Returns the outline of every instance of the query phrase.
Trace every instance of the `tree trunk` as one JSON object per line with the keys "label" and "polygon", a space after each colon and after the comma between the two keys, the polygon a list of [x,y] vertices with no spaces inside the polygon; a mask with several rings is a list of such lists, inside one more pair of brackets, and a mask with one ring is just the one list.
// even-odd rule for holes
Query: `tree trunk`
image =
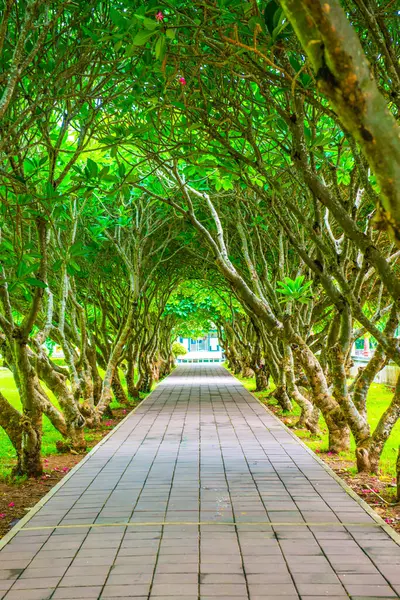
{"label": "tree trunk", "polygon": [[160,378],[160,366],[161,364],[160,359],[158,359],[154,361],[151,367],[152,377],[153,381],[158,382]]}
{"label": "tree trunk", "polygon": [[[0,392],[0,426],[4,429],[12,444],[16,454],[17,463],[13,470],[13,474],[18,475],[22,475],[22,468],[21,466],[22,458],[21,454],[22,450],[22,437],[23,417],[21,413],[12,406]],[[26,422],[26,426],[28,426],[28,422]]]}
{"label": "tree trunk", "polygon": [[298,423],[296,427],[308,429],[312,434],[317,435],[319,432],[319,420],[320,412],[319,408],[315,406],[306,398],[304,394],[299,392],[299,396],[293,396],[293,398],[300,407],[301,408],[301,412]]}
{"label": "tree trunk", "polygon": [[284,411],[289,412],[292,410],[292,405],[289,397],[287,393],[286,386],[285,384],[281,384],[273,391],[271,395],[276,399],[279,405]]}
{"label": "tree trunk", "polygon": [[386,361],[386,356],[382,346],[378,344],[373,356],[369,361],[365,368],[360,368],[359,370],[352,389],[352,396],[354,404],[361,415],[366,418],[366,399],[371,385],[375,377],[381,370],[384,366]]}
{"label": "tree trunk", "polygon": [[380,459],[384,446],[400,416],[400,375],[397,380],[395,392],[390,405],[382,415],[371,437],[362,444],[359,445],[356,450],[357,466],[359,472],[370,472],[377,473],[379,469],[379,465]]}
{"label": "tree trunk", "polygon": [[329,433],[329,450],[333,452],[349,451],[350,447],[350,431],[339,405],[329,393],[325,377],[319,362],[300,337],[296,335],[296,341],[298,344],[295,349],[305,372],[311,388],[313,396],[313,402],[321,411],[324,417]]}
{"label": "tree trunk", "polygon": [[171,372],[174,359],[173,356],[169,355],[167,359],[163,359],[161,365],[159,374],[159,378],[162,379],[168,376]]}
{"label": "tree trunk", "polygon": [[319,408],[318,407],[314,405],[313,408],[311,416],[308,417],[306,424],[307,430],[308,428],[310,432],[314,434],[318,434],[320,432],[319,425],[319,420],[321,412]]}
{"label": "tree trunk", "polygon": [[231,361],[232,369],[234,373],[234,375],[240,375],[242,370],[242,368],[240,362],[237,360],[235,359]]}
{"label": "tree trunk", "polygon": [[370,437],[370,427],[367,419],[360,414],[350,396],[348,388],[344,365],[345,358],[339,343],[335,343],[329,350],[329,357],[330,371],[332,375],[333,391],[333,395],[339,406],[346,422],[351,430],[356,441],[356,444],[360,446],[367,444]]}
{"label": "tree trunk", "polygon": [[24,418],[22,432],[21,472],[29,477],[38,477],[42,475],[43,469],[41,458],[42,426],[42,413],[40,403],[35,385],[36,374],[30,363],[28,353],[28,347],[22,332],[19,328],[15,328],[14,335],[13,353],[15,357],[15,365],[18,375],[18,379],[17,383],[20,395]]}
{"label": "tree trunk", "polygon": [[253,371],[248,365],[244,365],[242,369],[241,376],[241,377],[246,378],[251,378],[254,376],[254,372]]}
{"label": "tree trunk", "polygon": [[113,378],[123,351],[125,345],[130,334],[134,315],[135,306],[131,305],[127,318],[118,340],[115,344],[111,352],[108,362],[102,385],[102,391],[100,400],[97,406],[98,419],[100,419],[105,410],[111,401],[112,397],[111,389]]}
{"label": "tree trunk", "polygon": [[269,372],[264,364],[262,366],[254,370],[255,374],[256,384],[256,390],[257,392],[267,390],[269,387]]}
{"label": "tree trunk", "polygon": [[23,423],[22,436],[21,472],[21,474],[27,475],[29,477],[40,477],[43,473],[43,467],[41,459],[42,429],[42,415],[40,411],[24,410],[24,416],[26,417]]}
{"label": "tree trunk", "polygon": [[150,393],[153,381],[152,373],[151,372],[151,368],[146,364],[140,366],[140,380],[138,383],[138,388],[140,392],[145,393]]}
{"label": "tree trunk", "polygon": [[129,351],[127,362],[127,368],[125,377],[127,385],[128,395],[130,397],[135,398],[136,391],[135,386],[134,380],[135,368],[134,358]]}
{"label": "tree trunk", "polygon": [[128,398],[123,387],[120,378],[119,368],[116,368],[113,377],[111,386],[116,400],[121,404],[129,404]]}
{"label": "tree trunk", "polygon": [[74,397],[66,381],[66,377],[53,369],[49,360],[41,348],[37,348],[37,354],[32,354],[32,361],[35,361],[37,373],[39,377],[48,387],[56,397],[62,410],[65,421],[64,427],[60,427],[60,423],[54,420],[46,407],[50,403],[49,409],[53,408],[55,412],[56,410],[42,389],[42,405],[43,411],[50,419],[54,425],[62,434],[66,439],[66,443],[61,447],[71,448],[77,451],[81,451],[85,450],[87,446],[84,434],[85,419],[80,411],[79,406]]}
{"label": "tree trunk", "polygon": [[296,384],[296,378],[294,366],[294,360],[292,350],[289,344],[284,343],[283,346],[284,350],[283,369],[285,373],[285,379],[287,383],[287,388],[289,396],[298,404],[301,409],[301,414],[297,424],[298,427],[303,427],[308,429],[314,434],[318,432],[318,416],[315,422],[314,408],[313,404],[306,396],[302,394]]}

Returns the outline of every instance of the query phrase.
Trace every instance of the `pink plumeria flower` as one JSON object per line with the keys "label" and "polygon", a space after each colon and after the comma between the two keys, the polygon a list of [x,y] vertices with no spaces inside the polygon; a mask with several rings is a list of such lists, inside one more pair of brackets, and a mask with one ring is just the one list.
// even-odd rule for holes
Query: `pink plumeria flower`
{"label": "pink plumeria flower", "polygon": [[63,470],[63,472],[68,472],[70,470],[69,467],[65,467],[61,470]]}
{"label": "pink plumeria flower", "polygon": [[123,411],[123,414],[126,414],[127,412],[127,411],[125,408]]}
{"label": "pink plumeria flower", "polygon": [[186,81],[185,76],[184,78],[183,76],[179,78],[179,81],[182,86],[186,85],[187,82]]}
{"label": "pink plumeria flower", "polygon": [[389,518],[385,518],[384,521],[389,524],[393,523],[394,521],[393,519]]}
{"label": "pink plumeria flower", "polygon": [[8,505],[9,508],[12,508],[16,505],[15,504],[14,502],[10,502]]}
{"label": "pink plumeria flower", "polygon": [[157,12],[155,17],[156,21],[161,22],[163,21],[165,17],[163,13],[160,11]]}
{"label": "pink plumeria flower", "polygon": [[0,513],[0,519],[4,519],[6,516],[6,514],[4,513]]}

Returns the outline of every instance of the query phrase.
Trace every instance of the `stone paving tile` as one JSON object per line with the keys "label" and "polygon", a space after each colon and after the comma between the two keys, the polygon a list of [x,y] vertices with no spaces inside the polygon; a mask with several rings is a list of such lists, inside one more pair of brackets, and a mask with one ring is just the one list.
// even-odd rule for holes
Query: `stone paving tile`
{"label": "stone paving tile", "polygon": [[188,365],[179,367],[88,458],[0,552],[0,600],[172,600],[272,600],[279,597],[288,600],[371,600],[381,598],[400,598],[400,548],[314,458],[232,377],[219,365]]}

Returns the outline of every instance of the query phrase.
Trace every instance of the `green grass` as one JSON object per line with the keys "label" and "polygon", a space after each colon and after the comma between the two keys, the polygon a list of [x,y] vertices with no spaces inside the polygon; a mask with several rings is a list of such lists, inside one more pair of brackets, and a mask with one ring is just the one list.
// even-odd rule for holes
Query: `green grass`
{"label": "green grass", "polygon": [[[382,384],[373,383],[369,391],[367,399],[367,410],[369,422],[373,431],[383,413],[389,405],[392,399],[393,393],[386,385]],[[382,453],[380,465],[381,477],[391,479],[396,476],[396,460],[400,442],[400,419],[393,429]],[[325,421],[321,415],[320,420],[320,425],[321,435],[315,436],[305,430],[294,430],[297,436],[301,438],[313,451],[322,452],[328,452],[328,433]],[[266,392],[255,392],[255,378],[251,378],[245,379],[239,376],[236,376],[246,388],[266,404],[275,407],[276,411],[283,415],[289,416],[300,416],[300,409],[297,405],[293,403],[293,410],[289,413],[285,413],[278,407],[275,398],[267,399],[267,397],[273,388],[272,387]],[[340,453],[339,457],[350,461],[354,460],[355,442],[351,435],[351,450],[347,453]],[[356,466],[349,471],[356,473]]]}
{"label": "green grass", "polygon": [[[10,474],[13,465],[13,461],[15,454],[13,447],[5,431],[0,426],[0,480],[6,479]],[[53,455],[57,453],[56,442],[63,439],[61,435],[44,414],[43,421],[43,428],[42,451],[43,456]],[[19,395],[12,375],[8,369],[0,369],[0,389],[6,398],[16,409],[21,410],[21,405]],[[99,440],[101,436],[98,431],[92,430],[86,430],[85,437],[88,443]],[[57,408],[59,407],[57,400],[50,390],[43,386],[52,401]],[[110,405],[111,409],[123,408],[127,408],[119,403],[114,399]],[[126,386],[125,379],[122,372],[120,373],[122,384]],[[142,399],[149,394],[141,394]],[[106,426],[101,429],[112,429]],[[132,403],[131,409],[137,403]],[[108,421],[107,416],[104,421]],[[152,389],[154,389],[154,383]]]}

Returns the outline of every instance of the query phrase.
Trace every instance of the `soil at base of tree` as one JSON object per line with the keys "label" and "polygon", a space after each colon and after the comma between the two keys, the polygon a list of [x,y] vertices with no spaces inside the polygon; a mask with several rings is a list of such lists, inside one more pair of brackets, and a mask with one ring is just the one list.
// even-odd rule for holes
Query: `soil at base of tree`
{"label": "soil at base of tree", "polygon": [[381,518],[400,534],[400,502],[396,502],[395,498],[396,484],[392,482],[389,478],[383,478],[376,475],[362,474],[352,475],[348,470],[354,467],[354,462],[341,460],[340,457],[330,456],[324,453],[319,453],[320,458],[325,462],[366,502],[378,513]]}
{"label": "soil at base of tree", "polygon": [[[43,458],[45,473],[40,479],[29,479],[19,482],[8,482],[0,481],[0,539],[44,496],[77,464],[85,457],[87,453],[79,454],[62,454],[58,453]],[[113,409],[113,417],[106,420],[101,429],[89,432],[94,439],[88,443],[88,450],[93,447],[119,423],[126,415],[127,411],[123,409]]]}
{"label": "soil at base of tree", "polygon": [[[388,477],[376,475],[362,474],[352,474],[351,470],[355,468],[355,461],[349,460],[344,460],[340,457],[331,453],[317,452],[317,455],[366,502],[377,512],[380,517],[396,531],[400,534],[400,502],[396,502],[395,496],[396,488],[395,481]],[[272,405],[266,404],[267,408],[296,433],[295,422],[291,416],[285,416],[280,413],[280,409]],[[307,442],[303,438],[302,442]]]}

